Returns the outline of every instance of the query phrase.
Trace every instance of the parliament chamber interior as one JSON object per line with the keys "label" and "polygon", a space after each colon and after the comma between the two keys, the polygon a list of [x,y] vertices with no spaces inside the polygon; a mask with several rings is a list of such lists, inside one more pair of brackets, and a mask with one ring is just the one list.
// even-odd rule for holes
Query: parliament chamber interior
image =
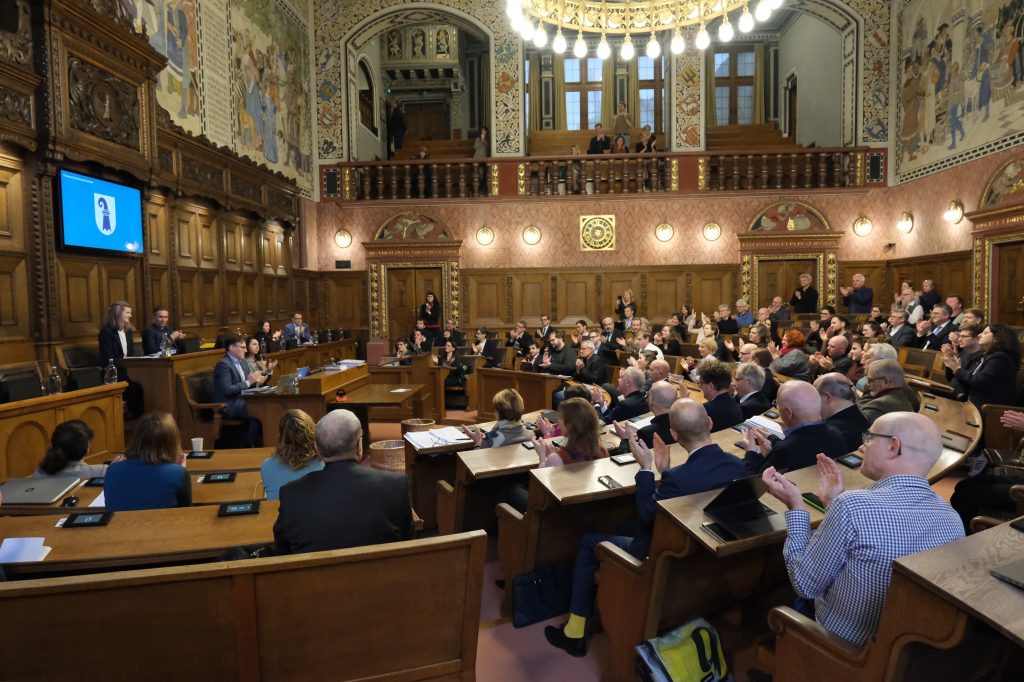
{"label": "parliament chamber interior", "polygon": [[1024,0],[430,0],[9,0],[0,6],[0,624],[0,680],[274,680],[1014,680],[1024,663]]}

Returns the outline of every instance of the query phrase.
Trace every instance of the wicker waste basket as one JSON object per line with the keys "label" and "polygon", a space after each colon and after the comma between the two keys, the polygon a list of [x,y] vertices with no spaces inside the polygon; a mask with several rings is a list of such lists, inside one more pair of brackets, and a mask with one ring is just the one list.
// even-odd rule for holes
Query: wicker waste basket
{"label": "wicker waste basket", "polygon": [[401,440],[384,440],[370,443],[370,466],[376,469],[401,473],[405,475],[405,442]]}
{"label": "wicker waste basket", "polygon": [[401,421],[401,432],[403,436],[409,432],[425,431],[429,430],[435,426],[435,422],[433,419],[415,418],[412,418]]}

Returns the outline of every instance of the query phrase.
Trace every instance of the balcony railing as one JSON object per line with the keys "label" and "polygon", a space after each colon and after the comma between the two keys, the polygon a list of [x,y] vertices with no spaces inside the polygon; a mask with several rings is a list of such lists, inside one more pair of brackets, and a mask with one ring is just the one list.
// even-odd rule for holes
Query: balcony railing
{"label": "balcony railing", "polygon": [[[710,192],[861,189],[870,184],[884,186],[885,150],[846,147],[840,148],[733,150],[711,152],[581,156],[350,162],[321,167],[321,198],[340,202],[461,200],[494,197],[556,196],[571,195],[688,194]],[[869,155],[872,159],[874,182],[866,180]]]}

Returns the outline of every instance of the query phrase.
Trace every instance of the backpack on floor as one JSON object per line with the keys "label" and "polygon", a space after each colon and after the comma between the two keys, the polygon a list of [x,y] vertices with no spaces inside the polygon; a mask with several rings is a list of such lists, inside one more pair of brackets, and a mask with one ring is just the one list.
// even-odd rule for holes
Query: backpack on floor
{"label": "backpack on floor", "polygon": [[704,619],[695,619],[663,635],[646,641],[636,648],[638,656],[636,666],[641,679],[651,682],[731,682],[733,678],[728,669],[723,650],[716,629]]}
{"label": "backpack on floor", "polygon": [[512,583],[514,605],[513,624],[515,628],[521,628],[569,612],[573,564],[568,561],[541,567],[536,570],[519,576]]}

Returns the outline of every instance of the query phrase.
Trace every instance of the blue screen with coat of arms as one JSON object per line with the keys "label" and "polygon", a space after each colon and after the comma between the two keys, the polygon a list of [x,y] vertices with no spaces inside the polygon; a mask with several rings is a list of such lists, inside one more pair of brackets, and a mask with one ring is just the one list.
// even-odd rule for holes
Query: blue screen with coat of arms
{"label": "blue screen with coat of arms", "polygon": [[74,249],[94,249],[131,254],[141,254],[143,250],[143,238],[141,192],[136,188],[95,178],[66,170],[60,170],[60,198],[63,247]]}

